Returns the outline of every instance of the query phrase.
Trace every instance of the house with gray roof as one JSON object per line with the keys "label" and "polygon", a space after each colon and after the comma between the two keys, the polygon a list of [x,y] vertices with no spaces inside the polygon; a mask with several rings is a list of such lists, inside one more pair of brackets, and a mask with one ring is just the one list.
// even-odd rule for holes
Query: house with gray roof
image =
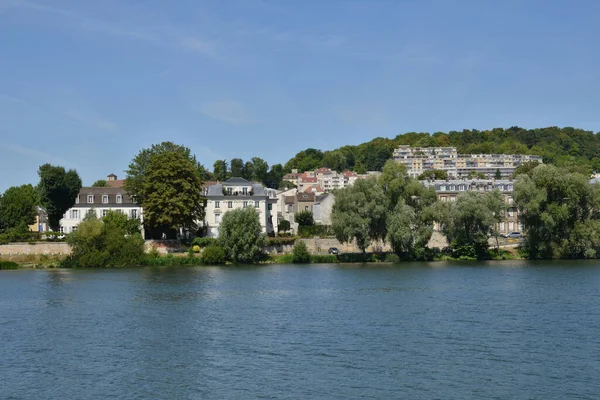
{"label": "house with gray roof", "polygon": [[220,223],[224,214],[229,211],[242,208],[253,208],[258,213],[263,233],[267,234],[276,232],[277,228],[277,194],[276,190],[267,188],[260,183],[252,182],[239,177],[233,177],[224,182],[212,184],[206,188],[206,206],[205,225],[207,229],[207,235],[210,237],[218,237]]}

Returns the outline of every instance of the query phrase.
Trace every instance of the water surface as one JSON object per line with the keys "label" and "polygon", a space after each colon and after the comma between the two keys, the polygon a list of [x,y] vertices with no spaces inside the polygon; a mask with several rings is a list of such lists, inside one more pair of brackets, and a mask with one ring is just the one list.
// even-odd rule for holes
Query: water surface
{"label": "water surface", "polygon": [[600,388],[600,262],[566,262],[544,263],[507,262],[490,264],[414,264],[374,266],[342,265],[122,269],[118,270],[30,270],[0,271],[0,399],[347,399],[598,399]]}

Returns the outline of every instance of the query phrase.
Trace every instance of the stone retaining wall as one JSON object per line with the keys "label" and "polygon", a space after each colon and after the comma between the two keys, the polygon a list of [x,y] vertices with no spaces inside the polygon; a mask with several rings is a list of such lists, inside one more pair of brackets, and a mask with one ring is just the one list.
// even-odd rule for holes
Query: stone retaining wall
{"label": "stone retaining wall", "polygon": [[67,255],[71,253],[71,248],[67,243],[61,242],[36,242],[34,243],[13,243],[2,245],[0,245],[0,256],[3,255]]}

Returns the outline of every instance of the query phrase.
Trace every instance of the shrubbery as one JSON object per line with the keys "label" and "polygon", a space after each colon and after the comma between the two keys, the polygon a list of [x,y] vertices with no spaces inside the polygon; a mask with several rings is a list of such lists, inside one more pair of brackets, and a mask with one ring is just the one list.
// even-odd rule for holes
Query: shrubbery
{"label": "shrubbery", "polygon": [[16,269],[18,268],[18,264],[14,262],[10,261],[0,261],[0,270],[12,269]]}
{"label": "shrubbery", "polygon": [[205,248],[202,253],[201,258],[201,262],[206,265],[217,265],[225,263],[225,251],[221,246],[217,245],[212,245]]}
{"label": "shrubbery", "polygon": [[327,225],[312,225],[308,226],[299,226],[298,231],[300,237],[305,238],[316,237],[314,236],[323,237],[331,237],[335,236],[332,227]]}
{"label": "shrubbery", "polygon": [[204,248],[213,245],[217,243],[217,239],[216,238],[206,237],[197,237],[199,238],[194,238],[192,242],[192,246],[197,246],[200,248]]}
{"label": "shrubbery", "polygon": [[294,246],[292,255],[293,257],[293,262],[296,263],[308,263],[311,261],[311,257],[307,247],[305,243],[302,241],[298,241]]}
{"label": "shrubbery", "polygon": [[268,237],[267,240],[266,245],[268,246],[281,245],[290,245],[295,243],[298,238],[297,236],[279,236],[275,237]]}

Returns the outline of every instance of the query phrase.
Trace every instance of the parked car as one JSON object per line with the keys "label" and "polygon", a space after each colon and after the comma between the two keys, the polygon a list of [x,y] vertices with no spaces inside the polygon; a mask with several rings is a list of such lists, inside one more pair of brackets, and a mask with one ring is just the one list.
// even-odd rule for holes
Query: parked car
{"label": "parked car", "polygon": [[518,239],[522,237],[522,233],[520,232],[511,232],[504,235],[507,238],[511,238],[516,239],[514,238]]}
{"label": "parked car", "polygon": [[334,254],[335,255],[339,254],[339,250],[336,247],[332,247],[328,249],[328,253],[330,254]]}

